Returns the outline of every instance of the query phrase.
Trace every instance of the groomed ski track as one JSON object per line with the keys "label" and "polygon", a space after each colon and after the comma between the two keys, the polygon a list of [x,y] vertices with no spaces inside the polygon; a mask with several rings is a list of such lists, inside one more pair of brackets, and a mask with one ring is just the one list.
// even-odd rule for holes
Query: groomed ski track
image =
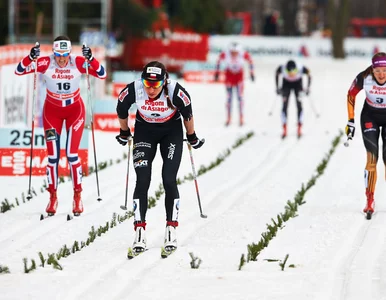
{"label": "groomed ski track", "polygon": [[[322,86],[315,85],[312,92],[321,112],[319,120],[313,117],[310,106],[305,103],[305,118],[304,135],[299,141],[295,135],[295,106],[292,98],[289,113],[289,135],[283,142],[280,138],[279,102],[272,118],[268,116],[270,105],[267,99],[246,99],[246,125],[240,129],[237,125],[237,117],[228,129],[223,126],[223,99],[214,93],[222,94],[222,85],[213,89],[213,104],[198,100],[205,92],[202,86],[189,85],[194,102],[197,135],[207,140],[203,148],[193,152],[197,171],[201,165],[206,166],[240,137],[253,130],[255,135],[238,148],[220,165],[197,179],[206,220],[200,218],[194,183],[189,180],[179,187],[181,197],[180,226],[177,232],[178,250],[164,261],[160,256],[165,224],[163,197],[147,214],[147,229],[148,251],[131,260],[126,255],[134,236],[131,219],[111,229],[87,247],[59,261],[64,270],[60,271],[45,267],[25,275],[17,282],[11,277],[23,272],[23,257],[38,259],[37,252],[56,253],[65,243],[69,248],[75,240],[86,241],[91,226],[98,227],[110,221],[113,213],[125,214],[119,207],[124,202],[126,167],[125,161],[98,172],[102,201],[97,203],[95,174],[85,178],[83,195],[85,214],[67,223],[66,218],[72,207],[72,192],[71,181],[60,185],[58,215],[43,221],[38,220],[47,203],[47,194],[40,193],[29,202],[0,215],[0,263],[9,267],[11,273],[1,277],[1,288],[9,295],[18,288],[14,299],[41,298],[46,284],[55,285],[57,299],[127,299],[131,298],[154,299],[154,288],[163,292],[158,299],[170,299],[168,291],[173,290],[173,298],[197,299],[200,295],[206,299],[219,299],[219,294],[237,300],[237,286],[256,291],[247,299],[256,299],[259,289],[272,289],[272,299],[290,295],[294,298],[304,299],[302,286],[314,286],[314,293],[306,296],[310,299],[380,299],[385,294],[386,230],[386,207],[383,177],[385,168],[379,168],[375,213],[369,222],[361,212],[364,204],[364,190],[362,174],[365,163],[365,154],[359,130],[348,148],[341,143],[332,157],[325,172],[307,193],[296,218],[290,220],[259,256],[257,262],[247,264],[239,273],[235,273],[242,254],[247,254],[247,244],[258,242],[268,223],[283,211],[286,204],[311,177],[331,146],[332,141],[343,127],[345,119],[345,92],[351,82],[352,76],[338,83],[328,81],[322,76],[315,82],[326,82],[331,89],[338,91],[334,97]],[[286,268],[279,283],[269,279],[273,269],[280,271],[277,263],[269,263],[265,259],[283,259],[289,253],[288,264],[294,264],[296,268]],[[153,176],[149,196],[153,196],[160,182],[160,160],[158,155],[153,168]],[[272,87],[258,84],[246,86],[246,95],[256,93],[257,85],[260,94],[274,95]],[[179,177],[187,175],[191,170],[188,152],[185,147]],[[190,268],[190,252],[204,261],[197,271]],[[134,191],[135,174],[131,164],[129,196]],[[190,290],[174,289],[181,282],[191,282]],[[72,277],[78,277],[79,284],[74,286]],[[318,64],[310,68],[323,70],[323,66]],[[116,143],[112,134],[107,143]],[[200,287],[205,285],[205,294],[200,294]],[[34,184],[41,182],[41,178],[34,178]],[[217,255],[226,251],[227,255]]]}

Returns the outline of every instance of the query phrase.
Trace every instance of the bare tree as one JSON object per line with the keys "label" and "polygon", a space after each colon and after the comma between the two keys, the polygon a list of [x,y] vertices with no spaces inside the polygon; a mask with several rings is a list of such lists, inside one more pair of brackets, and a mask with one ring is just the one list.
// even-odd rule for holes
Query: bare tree
{"label": "bare tree", "polygon": [[328,3],[328,19],[331,31],[332,53],[334,58],[345,58],[344,44],[344,40],[346,36],[350,15],[350,6],[349,8],[350,0],[329,0]]}
{"label": "bare tree", "polygon": [[294,36],[299,35],[298,30],[296,24],[296,18],[298,10],[298,1],[296,0],[292,0],[294,1],[282,1],[281,4],[281,12],[284,23],[284,25],[281,34],[283,35],[290,36]]}

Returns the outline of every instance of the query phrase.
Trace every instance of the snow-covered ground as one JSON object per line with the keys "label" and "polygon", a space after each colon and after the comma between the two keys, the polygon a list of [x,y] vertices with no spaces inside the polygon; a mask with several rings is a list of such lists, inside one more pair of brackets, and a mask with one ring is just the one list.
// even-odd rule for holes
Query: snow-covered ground
{"label": "snow-covered ground", "polygon": [[[313,80],[310,98],[304,98],[304,135],[299,141],[296,137],[296,117],[295,103],[292,98],[289,109],[289,137],[281,141],[280,109],[281,105],[275,94],[274,74],[278,61],[256,61],[256,83],[245,82],[245,126],[238,127],[237,108],[234,104],[234,123],[229,127],[224,127],[225,115],[225,93],[223,85],[184,84],[192,96],[197,135],[206,139],[205,146],[193,152],[196,168],[207,166],[240,138],[253,130],[254,136],[232,152],[223,163],[198,178],[198,184],[204,213],[208,215],[207,219],[200,218],[195,187],[191,180],[179,186],[181,197],[180,224],[178,231],[178,250],[166,260],[160,259],[165,223],[163,199],[148,211],[147,220],[148,251],[132,260],[126,259],[127,249],[132,244],[134,233],[131,219],[118,225],[99,237],[87,247],[59,261],[64,270],[59,271],[47,266],[28,274],[24,273],[23,258],[34,259],[39,264],[38,252],[55,254],[65,244],[69,247],[76,241],[86,241],[92,225],[97,228],[111,221],[114,212],[123,215],[120,205],[124,204],[127,160],[99,172],[100,189],[103,200],[98,203],[95,174],[85,178],[83,197],[85,212],[81,217],[67,223],[66,216],[72,209],[72,182],[65,182],[59,186],[59,207],[56,217],[42,221],[38,220],[48,201],[48,193],[40,193],[30,201],[0,215],[0,265],[10,268],[10,274],[0,274],[0,299],[244,299],[328,299],[341,300],[386,299],[386,210],[383,163],[379,163],[379,180],[376,192],[376,212],[371,221],[366,221],[361,211],[365,203],[363,175],[365,153],[359,129],[349,148],[343,147],[343,139],[332,156],[324,173],[305,195],[305,204],[299,207],[298,216],[289,220],[257,258],[257,262],[249,262],[239,271],[240,257],[248,253],[247,245],[258,242],[273,218],[283,212],[288,200],[293,200],[296,193],[316,172],[316,168],[330,150],[332,141],[347,122],[346,93],[356,74],[368,65],[368,61],[305,61],[312,72]],[[96,133],[98,161],[120,158],[127,149],[115,142],[115,134]],[[2,195],[11,201],[28,188],[28,177],[1,178]],[[160,171],[161,161],[157,154],[149,195],[153,197],[161,181]],[[189,155],[186,147],[178,177],[182,178],[191,172]],[[190,252],[203,261],[197,270],[190,267]],[[130,164],[129,196],[131,196],[135,183],[135,171]],[[357,120],[363,103],[363,92],[357,98]],[[39,188],[43,181],[43,177],[34,177],[32,186]],[[288,260],[283,271],[279,265],[288,253]],[[310,105],[311,100],[320,114],[317,119]],[[274,115],[267,115],[274,105]],[[90,150],[90,162],[94,158]]]}

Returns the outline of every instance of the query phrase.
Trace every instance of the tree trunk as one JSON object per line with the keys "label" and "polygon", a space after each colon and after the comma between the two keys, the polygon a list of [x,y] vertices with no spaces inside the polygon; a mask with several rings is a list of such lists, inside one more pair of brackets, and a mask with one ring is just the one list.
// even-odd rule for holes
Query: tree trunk
{"label": "tree trunk", "polygon": [[345,58],[344,44],[344,40],[347,34],[347,30],[350,16],[349,0],[330,0],[328,3],[328,19],[330,24],[331,32],[332,52],[333,58]]}
{"label": "tree trunk", "polygon": [[281,2],[281,6],[280,6],[282,18],[284,22],[284,25],[282,30],[281,35],[290,36],[294,36],[299,35],[296,25],[296,16],[298,9],[298,0],[292,0],[290,1],[286,0]]}

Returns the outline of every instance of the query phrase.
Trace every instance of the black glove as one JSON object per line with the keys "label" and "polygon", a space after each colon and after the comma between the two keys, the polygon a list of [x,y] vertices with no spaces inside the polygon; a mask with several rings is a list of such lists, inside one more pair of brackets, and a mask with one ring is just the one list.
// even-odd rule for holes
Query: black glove
{"label": "black glove", "polygon": [[216,72],[214,76],[214,81],[216,81],[216,83],[219,79],[219,72]]}
{"label": "black glove", "polygon": [[131,136],[131,134],[130,129],[126,130],[127,131],[120,129],[120,134],[116,136],[117,141],[122,145],[125,146],[127,144],[128,140]]}
{"label": "black glove", "polygon": [[253,73],[251,73],[250,76],[251,81],[254,82],[255,81],[255,77]]}
{"label": "black glove", "polygon": [[203,145],[205,141],[203,140],[201,140],[197,137],[195,131],[194,133],[190,135],[188,134],[186,135],[189,143],[194,149],[198,149],[199,148]]}
{"label": "black glove", "polygon": [[84,45],[82,47],[82,53],[85,58],[90,61],[94,60],[93,59],[93,57],[92,52],[90,48]]}
{"label": "black glove", "polygon": [[38,56],[40,56],[40,44],[35,45],[33,48],[31,48],[29,56],[31,60],[37,59]]}
{"label": "black glove", "polygon": [[355,133],[355,124],[354,119],[349,119],[346,126],[345,131],[347,136],[353,138]]}
{"label": "black glove", "polygon": [[305,95],[308,96],[310,93],[310,89],[308,88],[304,90]]}
{"label": "black glove", "polygon": [[276,91],[277,95],[281,95],[282,94],[282,90],[279,88],[277,88]]}

